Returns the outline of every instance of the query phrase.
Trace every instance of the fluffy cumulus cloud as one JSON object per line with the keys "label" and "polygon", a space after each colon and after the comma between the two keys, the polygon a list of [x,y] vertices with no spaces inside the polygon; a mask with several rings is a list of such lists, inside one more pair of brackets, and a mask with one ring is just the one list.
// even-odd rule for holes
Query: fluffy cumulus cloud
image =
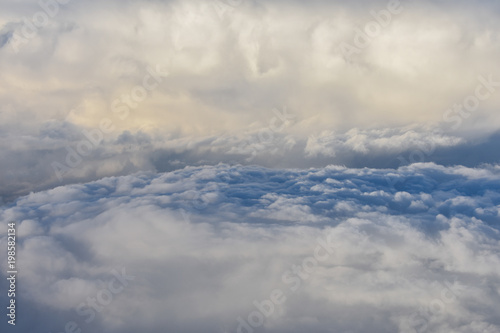
{"label": "fluffy cumulus cloud", "polygon": [[[415,161],[475,165],[499,160],[491,157],[491,137],[499,127],[497,112],[500,96],[498,3],[486,0],[471,2],[425,1],[310,1],[200,0],[178,1],[25,1],[2,1],[0,14],[0,133],[3,162],[0,168],[1,197],[6,201],[30,192],[63,184],[152,170],[165,171],[188,165],[218,162],[256,163],[274,167],[322,167],[334,163],[358,167],[399,167],[399,153],[409,162],[412,153]],[[96,130],[102,132],[88,144],[79,145],[85,161],[67,163],[68,148],[76,150],[80,141]],[[72,169],[61,180],[53,166],[54,161]],[[441,152],[441,161],[421,150],[430,145]],[[452,157],[460,152],[471,159],[464,162]]]}
{"label": "fluffy cumulus cloud", "polygon": [[[64,186],[22,197],[0,211],[1,220],[18,222],[19,300],[25,320],[19,319],[18,328],[24,332],[64,332],[65,328],[104,332],[409,332],[500,332],[497,306],[500,301],[500,168],[492,165],[479,168],[445,167],[427,163],[402,167],[397,170],[357,169],[334,166],[304,170],[222,165],[188,168],[166,173],[138,173],[133,175],[107,178],[85,184]],[[5,230],[1,230],[0,247],[6,247]],[[2,274],[2,289],[7,282]],[[2,251],[0,261],[7,259]]]}

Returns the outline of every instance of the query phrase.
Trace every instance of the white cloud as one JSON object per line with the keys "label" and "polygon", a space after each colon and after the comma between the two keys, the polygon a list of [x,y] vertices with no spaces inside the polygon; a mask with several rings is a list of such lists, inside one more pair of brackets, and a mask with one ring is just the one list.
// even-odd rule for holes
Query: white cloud
{"label": "white cloud", "polygon": [[[236,332],[238,315],[246,319],[256,309],[252,303],[267,300],[274,289],[281,289],[288,299],[265,321],[264,328],[270,332],[336,331],[413,332],[423,327],[432,332],[498,332],[498,293],[495,288],[500,276],[499,240],[500,174],[496,166],[475,169],[418,164],[392,171],[403,179],[394,189],[387,181],[387,170],[329,167],[304,171],[226,166],[188,168],[165,174],[144,174],[107,178],[91,183],[61,187],[20,198],[15,204],[1,209],[1,220],[17,220],[19,227],[19,287],[23,310],[35,313],[37,329],[60,330],[67,321],[76,321],[81,329],[111,332],[147,332],[174,331]],[[112,270],[123,268],[136,278],[89,323],[84,322],[91,315],[79,315],[74,311],[89,297],[94,297],[113,276]],[[283,281],[282,275],[313,255],[319,239],[328,239],[332,247],[332,254],[303,279]],[[20,320],[21,329],[28,330],[30,323]],[[298,280],[301,285],[297,292],[290,291]]]}
{"label": "white cloud", "polygon": [[[498,37],[500,8],[493,1],[435,1],[403,2],[404,10],[359,52],[348,58],[338,46],[355,41],[357,29],[373,19],[373,12],[387,8],[387,1],[264,1],[236,0],[71,1],[22,45],[17,44],[28,20],[41,11],[40,4],[28,1],[3,1],[0,12],[0,220],[19,222],[19,300],[23,304],[18,322],[20,331],[63,331],[67,322],[75,321],[84,332],[237,332],[239,315],[246,320],[257,310],[252,302],[268,300],[276,289],[282,290],[286,299],[262,325],[267,332],[499,332],[499,275],[500,167],[498,107],[500,103],[498,60],[500,46]],[[330,239],[330,256],[299,280],[292,266],[309,262],[321,239]],[[124,269],[133,276],[119,292],[109,286]],[[457,105],[487,94],[471,113]],[[92,297],[101,298],[99,309],[91,310]],[[103,295],[112,295],[113,301],[103,307]],[[495,82],[477,87],[486,77]],[[6,246],[3,232],[0,247]]]}
{"label": "white cloud", "polygon": [[[297,1],[235,2],[190,0],[186,1],[99,1],[71,2],[60,6],[57,14],[15,53],[13,36],[23,32],[23,17],[30,19],[42,10],[38,3],[20,2],[4,4],[0,16],[0,62],[3,66],[0,87],[0,147],[5,166],[0,183],[4,200],[60,184],[50,164],[66,159],[68,145],[73,148],[84,137],[82,130],[92,131],[100,129],[103,120],[109,121],[112,130],[104,135],[103,144],[93,150],[81,165],[66,176],[62,184],[94,180],[107,176],[129,174],[136,171],[169,170],[195,164],[250,163],[274,167],[317,167],[335,163],[358,167],[398,167],[397,155],[423,149],[455,147],[488,141],[488,136],[498,129],[497,112],[500,94],[494,92],[467,118],[455,111],[448,115],[462,119],[460,130],[447,132],[450,122],[443,121],[444,112],[475,92],[480,74],[498,81],[498,8],[494,3],[484,0],[474,5],[464,2],[455,6],[427,1],[403,4],[404,8],[369,46],[347,61],[338,47],[342,42],[351,43],[356,35],[355,29],[374,19],[370,12],[387,8],[387,1],[347,3],[343,1],[311,1],[306,4]],[[499,161],[480,149],[482,156],[453,151],[443,161],[427,156],[425,160],[446,164],[476,165]],[[145,80],[155,86],[141,102],[128,99],[153,71],[154,80]],[[287,108],[294,118],[279,132],[268,131],[281,125],[273,110]]]}

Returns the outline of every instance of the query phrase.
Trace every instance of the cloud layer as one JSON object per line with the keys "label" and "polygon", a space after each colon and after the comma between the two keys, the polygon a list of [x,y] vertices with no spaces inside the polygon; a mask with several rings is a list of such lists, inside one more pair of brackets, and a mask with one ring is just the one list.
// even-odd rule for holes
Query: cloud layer
{"label": "cloud layer", "polygon": [[[425,332],[500,333],[500,227],[500,138],[499,3],[494,1],[350,1],[160,0],[104,1],[1,1],[0,13],[0,221],[18,221],[18,331],[23,332],[179,332],[238,333],[273,332],[406,333]],[[0,249],[8,246],[4,229],[0,231]],[[0,290],[9,283],[1,271]],[[0,251],[2,263],[7,253]]]}
{"label": "cloud layer", "polygon": [[[84,331],[127,332],[238,332],[258,331],[275,332],[498,332],[500,319],[496,307],[499,301],[500,263],[500,169],[496,166],[476,168],[438,166],[434,164],[417,164],[396,170],[354,169],[333,166],[307,170],[220,166],[191,168],[163,174],[144,174],[107,178],[92,183],[60,187],[21,198],[0,212],[2,221],[18,220],[20,301],[24,315],[32,319],[19,318],[19,328],[24,332],[45,331],[60,332],[71,321]],[[269,306],[270,299],[280,299],[280,304]],[[1,236],[0,247],[6,246],[6,237]],[[266,319],[262,325],[257,325],[261,317]]]}
{"label": "cloud layer", "polygon": [[356,128],[346,132],[326,131],[313,134],[305,138],[287,133],[286,129],[296,124],[296,117],[289,111],[276,109],[268,122],[254,124],[238,134],[198,137],[166,134],[158,131],[126,131],[116,134],[104,133],[101,128],[81,127],[68,122],[46,121],[36,135],[7,135],[0,143],[4,160],[0,177],[0,196],[8,203],[21,195],[70,183],[92,181],[108,176],[126,175],[140,171],[173,171],[187,166],[216,165],[221,162],[233,165],[259,165],[272,168],[299,168],[322,167],[331,164],[343,165],[349,167],[396,168],[414,163],[433,162],[443,165],[460,165],[475,167],[487,163],[497,163],[500,159],[497,148],[499,137],[498,133],[482,138],[464,138],[437,128],[421,126],[411,126],[399,128],[365,129]]}
{"label": "cloud layer", "polygon": [[[430,144],[444,149],[445,161],[429,156],[413,160],[474,166],[499,161],[488,157],[491,136],[499,129],[497,113],[500,95],[498,4],[492,1],[459,2],[439,1],[366,1],[351,3],[340,1],[250,1],[106,1],[47,1],[42,5],[28,1],[3,2],[0,17],[0,128],[2,164],[1,195],[6,202],[34,190],[46,189],[63,183],[96,180],[103,176],[128,174],[141,170],[172,170],[180,166],[217,162],[256,163],[273,167],[321,167],[335,163],[358,167],[399,167],[399,153],[407,162],[414,151]],[[53,169],[52,162],[64,163],[68,150],[85,137],[82,132],[104,128],[110,129],[103,136],[105,143],[95,149],[60,183]],[[273,118],[285,109],[294,117],[285,127]],[[456,154],[485,143],[479,155]],[[271,136],[273,144],[261,143]]]}

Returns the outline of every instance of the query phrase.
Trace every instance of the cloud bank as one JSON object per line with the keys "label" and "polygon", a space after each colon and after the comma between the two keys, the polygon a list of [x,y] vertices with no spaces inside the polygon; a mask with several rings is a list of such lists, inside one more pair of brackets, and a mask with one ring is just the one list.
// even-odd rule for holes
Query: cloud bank
{"label": "cloud bank", "polygon": [[[0,13],[0,132],[3,163],[0,182],[3,200],[10,201],[21,195],[67,183],[86,182],[108,176],[151,170],[166,171],[185,166],[220,162],[245,164],[249,162],[272,167],[324,167],[330,163],[356,167],[399,167],[401,153],[406,161],[428,162],[474,166],[499,161],[489,147],[497,142],[500,75],[497,64],[499,53],[499,8],[496,2],[483,0],[472,3],[463,1],[358,1],[354,3],[339,1],[225,1],[64,1],[46,0],[40,4],[29,1],[3,1]],[[51,166],[53,162],[64,164],[69,148],[75,149],[79,141],[87,138],[83,133],[102,129],[103,142],[89,151],[83,162],[66,174],[62,184]],[[285,108],[293,118],[282,128],[283,121],[272,121]],[[431,144],[446,157],[418,152]],[[470,150],[481,152],[476,154],[457,154]]]}
{"label": "cloud bank", "polygon": [[[152,0],[112,1],[23,0],[0,3],[0,221],[18,221],[19,332],[211,332],[215,333],[294,332],[391,332],[500,333],[499,303],[500,179],[499,129],[500,83],[499,3],[494,1],[356,1]],[[1,229],[0,248],[7,247],[6,232]],[[2,270],[0,289],[9,286]]]}
{"label": "cloud bank", "polygon": [[496,133],[484,138],[468,139],[448,133],[436,128],[415,125],[401,128],[365,129],[355,128],[346,132],[330,131],[319,132],[304,138],[286,133],[286,129],[296,123],[296,117],[289,111],[276,109],[269,121],[250,126],[239,134],[226,134],[217,136],[189,137],[140,130],[135,132],[125,131],[116,135],[104,132],[99,128],[79,127],[68,122],[46,121],[37,134],[24,136],[8,135],[0,143],[4,159],[0,176],[0,195],[7,203],[22,195],[66,184],[92,181],[103,177],[124,175],[142,171],[161,172],[177,170],[189,166],[216,165],[221,162],[233,165],[259,165],[272,168],[301,168],[322,167],[332,164],[343,165],[349,167],[396,168],[414,163],[433,162],[443,165],[460,165],[475,167],[487,163],[498,163],[500,156],[497,148],[499,137]]}
{"label": "cloud bank", "polygon": [[[103,179],[92,183],[65,186],[23,197],[0,211],[1,221],[18,221],[18,252],[20,294],[18,298],[27,320],[20,318],[18,328],[24,332],[63,331],[66,325],[88,331],[121,332],[367,332],[499,332],[500,320],[496,306],[499,302],[500,262],[500,170],[497,165],[479,168],[447,167],[427,163],[402,167],[397,170],[357,169],[334,166],[305,170],[220,165],[190,168],[162,174],[144,173]],[[6,236],[1,236],[0,247],[6,246]],[[2,276],[2,290],[7,281]],[[0,260],[7,260],[2,252]]]}

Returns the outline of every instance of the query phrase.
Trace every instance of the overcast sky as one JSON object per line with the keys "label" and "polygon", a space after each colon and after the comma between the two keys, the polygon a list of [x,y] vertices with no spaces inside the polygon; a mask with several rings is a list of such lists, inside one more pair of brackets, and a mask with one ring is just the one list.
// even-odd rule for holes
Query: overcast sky
{"label": "overcast sky", "polygon": [[[188,0],[184,1],[2,0],[0,4],[0,221],[18,222],[19,300],[17,332],[90,332],[331,333],[421,333],[425,332],[500,333],[500,193],[500,65],[500,1],[410,1]],[[6,263],[6,223],[0,230],[0,262]],[[0,274],[1,304],[7,284],[3,268]],[[1,332],[12,328],[2,319]]]}
{"label": "overcast sky", "polygon": [[[497,63],[500,53],[499,4],[494,1],[395,1],[285,1],[71,1],[57,6],[41,5],[33,1],[3,1],[0,16],[0,126],[2,161],[2,197],[6,200],[33,190],[144,170],[166,171],[194,164],[234,163],[305,167],[339,164],[358,167],[396,167],[411,162],[477,165],[498,160],[491,148],[500,125],[496,112],[500,103],[500,75]],[[82,157],[81,163],[67,163],[66,159],[73,149]],[[93,133],[94,144],[77,146],[81,140],[88,140],[82,130]],[[466,103],[471,111],[459,106]]]}

